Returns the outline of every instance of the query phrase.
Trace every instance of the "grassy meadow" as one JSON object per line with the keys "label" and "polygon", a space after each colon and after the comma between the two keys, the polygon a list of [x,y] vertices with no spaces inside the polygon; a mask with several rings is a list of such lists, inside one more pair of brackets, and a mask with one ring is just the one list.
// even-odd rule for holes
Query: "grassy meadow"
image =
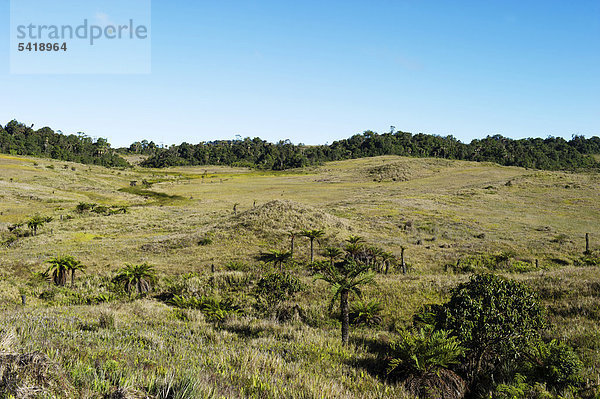
{"label": "grassy meadow", "polygon": [[[386,156],[328,163],[319,167],[278,172],[222,167],[177,167],[165,169],[112,169],[44,159],[0,155],[0,243],[8,236],[8,227],[36,215],[53,217],[37,234],[0,246],[0,356],[35,354],[45,366],[31,379],[44,382],[44,393],[20,386],[22,397],[121,398],[361,398],[408,397],[401,386],[385,378],[385,345],[398,330],[411,325],[413,314],[424,304],[445,302],[452,288],[486,265],[491,254],[504,260],[495,272],[526,283],[538,292],[554,326],[545,333],[571,344],[584,362],[585,384],[592,392],[600,385],[600,273],[583,256],[586,232],[590,234],[592,250],[600,248],[600,174],[538,171],[485,163]],[[352,327],[349,346],[341,345],[337,309],[329,310],[330,288],[323,282],[314,280],[308,269],[309,241],[301,236],[295,239],[294,261],[287,266],[306,287],[284,306],[288,314],[266,314],[256,311],[253,288],[260,276],[273,267],[256,260],[261,251],[290,249],[290,231],[324,228],[326,235],[315,244],[320,259],[320,248],[340,244],[352,234],[399,256],[404,247],[408,273],[403,275],[398,267],[376,277],[377,285],[365,288],[364,297],[382,303],[382,322],[376,327]],[[153,293],[141,299],[118,295],[111,290],[111,279],[126,263],[155,265],[159,278]],[[210,322],[200,310],[174,308],[163,300],[164,294],[213,296],[233,300],[241,310],[220,323]],[[47,268],[46,260],[57,255],[72,255],[88,267],[76,276],[74,287],[56,287],[33,276]],[[80,202],[127,207],[127,212],[108,215],[75,211]]]}

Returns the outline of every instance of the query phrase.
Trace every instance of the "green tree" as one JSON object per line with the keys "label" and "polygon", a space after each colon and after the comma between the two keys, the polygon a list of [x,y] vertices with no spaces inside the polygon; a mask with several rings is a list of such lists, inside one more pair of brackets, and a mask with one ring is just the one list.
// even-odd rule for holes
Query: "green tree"
{"label": "green tree", "polygon": [[135,289],[139,295],[149,292],[157,280],[157,276],[153,266],[146,263],[138,265],[126,264],[123,268],[119,270],[117,274],[113,279],[113,283],[120,285],[130,294]]}
{"label": "green tree", "polygon": [[81,262],[70,256],[65,257],[70,259],[66,268],[67,272],[71,272],[71,287],[74,287],[75,275],[76,271],[84,271],[86,267]]}
{"label": "green tree", "polygon": [[364,242],[364,239],[360,236],[354,235],[350,235],[346,241],[350,244],[359,244]]}
{"label": "green tree", "polygon": [[37,235],[37,230],[42,227],[47,223],[51,222],[54,219],[51,217],[45,217],[38,215],[32,217],[27,221],[27,225],[29,229],[31,229],[34,236]]}
{"label": "green tree", "polygon": [[364,247],[362,243],[356,242],[358,243],[347,243],[344,249],[346,252],[347,256],[351,258],[351,259],[358,260],[358,259],[364,251]]}
{"label": "green tree", "polygon": [[314,229],[310,230],[302,230],[301,235],[309,239],[310,241],[310,263],[314,262],[314,240],[322,237],[326,234],[325,233],[323,229]]}
{"label": "green tree", "polygon": [[276,268],[278,265],[280,270],[283,270],[283,264],[291,259],[291,252],[283,251],[272,250],[270,251],[261,253],[258,257],[258,260],[263,261],[266,263],[273,263]]}
{"label": "green tree", "polygon": [[336,247],[328,247],[323,250],[322,255],[325,257],[329,258],[331,262],[331,264],[334,264],[335,260],[340,257],[343,253],[342,250]]}
{"label": "green tree", "polygon": [[360,298],[362,286],[369,284],[374,284],[374,275],[370,270],[368,265],[358,263],[352,260],[347,259],[342,261],[334,263],[326,262],[321,262],[316,266],[317,272],[315,279],[324,281],[330,284],[333,290],[332,305],[339,297],[340,303],[340,311],[341,327],[342,343],[347,345],[349,336],[349,296],[351,292]]}
{"label": "green tree", "polygon": [[449,302],[439,309],[438,326],[452,332],[468,350],[466,357],[466,368],[472,379],[472,383],[484,387],[485,383],[477,380],[481,377],[490,376],[502,366],[520,359],[531,347],[540,340],[540,331],[545,325],[545,315],[536,295],[522,283],[507,279],[491,274],[480,274],[474,276],[467,282],[461,284],[454,288]]}
{"label": "green tree", "polygon": [[47,274],[52,276],[52,280],[56,286],[65,286],[67,279],[67,275],[69,271],[72,273],[72,285],[74,281],[75,270],[83,270],[83,267],[80,262],[73,257],[68,255],[63,256],[57,256],[46,261],[50,265],[46,272]]}
{"label": "green tree", "polygon": [[350,323],[354,325],[359,325],[374,326],[379,325],[382,321],[381,312],[383,307],[379,301],[375,300],[365,301],[367,300],[360,300],[355,302],[351,305],[351,309],[349,315]]}

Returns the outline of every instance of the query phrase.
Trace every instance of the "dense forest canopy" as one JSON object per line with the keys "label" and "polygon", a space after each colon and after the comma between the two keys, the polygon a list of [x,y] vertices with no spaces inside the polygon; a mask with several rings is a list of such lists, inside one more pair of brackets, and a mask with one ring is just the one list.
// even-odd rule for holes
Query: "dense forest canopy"
{"label": "dense forest canopy", "polygon": [[306,146],[301,144],[295,145],[287,141],[281,141],[275,144],[256,138],[252,139],[204,142],[194,145],[186,143],[157,151],[141,165],[151,167],[161,167],[177,165],[210,165],[252,166],[265,169],[280,170],[318,164],[323,162],[383,155],[394,155],[418,157],[432,157],[462,160],[494,162],[503,165],[553,170],[591,168],[598,169],[600,165],[590,154],[600,154],[600,137],[594,137],[587,139],[582,136],[575,136],[569,141],[559,137],[533,138],[514,140],[497,135],[465,144],[450,136],[444,137],[419,133],[414,135],[406,132],[392,132],[381,134],[369,131],[343,140],[336,141],[329,145]]}
{"label": "dense forest canopy", "polygon": [[95,140],[83,134],[66,135],[46,127],[37,130],[13,120],[4,127],[0,126],[0,152],[17,155],[29,155],[115,167],[130,166],[118,153],[149,155],[142,165],[148,167],[162,167],[184,165],[216,165],[245,166],[273,170],[282,170],[320,164],[324,162],[383,155],[393,155],[493,162],[503,165],[553,170],[600,169],[600,164],[591,155],[600,153],[600,138],[595,136],[588,139],[582,136],[575,136],[569,141],[559,137],[531,138],[515,140],[498,135],[491,136],[466,144],[449,135],[445,137],[421,133],[415,134],[393,130],[382,134],[369,131],[326,145],[309,146],[301,144],[292,144],[289,140],[271,143],[259,138],[236,140],[218,140],[192,144],[184,143],[166,148],[161,148],[154,143],[143,140],[132,144],[127,148],[113,150],[107,140],[102,138]]}
{"label": "dense forest canopy", "polygon": [[55,132],[50,127],[44,127],[38,130],[33,130],[33,125],[29,127],[14,120],[3,127],[0,124],[0,152],[15,155],[26,155],[51,158],[66,161],[100,165],[110,167],[126,167],[130,164],[114,152],[106,139],[102,138],[94,139],[81,133],[77,135],[66,135],[59,131]]}

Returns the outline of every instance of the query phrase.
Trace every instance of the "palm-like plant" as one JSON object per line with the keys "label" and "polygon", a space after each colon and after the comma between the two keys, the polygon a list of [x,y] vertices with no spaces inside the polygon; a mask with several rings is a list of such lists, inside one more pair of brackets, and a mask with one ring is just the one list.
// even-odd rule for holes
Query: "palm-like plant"
{"label": "palm-like plant", "polygon": [[412,334],[403,331],[399,340],[391,343],[392,359],[389,363],[387,373],[392,377],[398,377],[402,379],[405,387],[411,394],[421,397],[433,395],[437,397],[451,397],[444,394],[448,392],[464,392],[466,385],[463,379],[449,369],[449,367],[458,363],[465,351],[456,337],[450,335],[448,331],[442,330],[435,330],[433,326],[427,326]]}
{"label": "palm-like plant", "polygon": [[390,265],[392,265],[396,264],[397,260],[396,256],[392,253],[387,251],[383,251],[380,255],[382,264],[384,266],[384,270],[385,274],[388,274],[389,269]]}
{"label": "palm-like plant", "polygon": [[69,256],[58,256],[45,261],[50,265],[46,272],[48,276],[52,275],[52,280],[56,286],[65,286],[67,279],[67,273],[73,263],[76,262],[73,257]]}
{"label": "palm-like plant", "polygon": [[301,235],[307,238],[309,238],[310,242],[310,262],[312,263],[314,260],[314,240],[324,236],[325,234],[324,230],[322,229],[314,229],[310,230],[302,230]]}
{"label": "palm-like plant", "polygon": [[360,264],[350,259],[347,259],[337,263],[321,262],[318,266],[319,273],[315,277],[316,279],[323,280],[330,284],[333,290],[332,305],[336,299],[340,299],[340,310],[342,343],[347,345],[349,336],[349,294],[352,293],[359,297],[361,296],[361,287],[365,285],[374,283],[374,274],[370,271],[370,267],[364,264]]}
{"label": "palm-like plant", "polygon": [[74,286],[75,275],[76,271],[84,271],[86,267],[81,262],[70,256],[66,256],[65,258],[68,258],[68,263],[66,268],[67,272],[71,272],[71,287],[75,287]]}
{"label": "palm-like plant", "polygon": [[53,282],[57,285],[64,286],[66,283],[68,273],[71,272],[71,286],[74,287],[75,273],[78,270],[83,271],[86,267],[73,257],[68,255],[64,256],[58,256],[45,261],[51,265],[46,272],[48,276],[52,275]]}
{"label": "palm-like plant", "polygon": [[267,263],[273,263],[276,268],[278,265],[281,271],[283,268],[283,264],[291,259],[291,252],[283,251],[272,250],[270,251],[261,253],[258,257],[258,259]]}
{"label": "palm-like plant", "polygon": [[349,316],[351,324],[358,325],[374,326],[379,324],[382,322],[381,311],[384,309],[380,302],[376,300],[366,301],[360,300],[352,304]]}
{"label": "palm-like plant", "polygon": [[358,244],[364,242],[364,240],[361,236],[351,235],[345,240],[350,244]]}
{"label": "palm-like plant", "polygon": [[51,217],[44,217],[37,215],[32,217],[27,221],[27,224],[28,228],[32,230],[34,237],[37,233],[38,228],[42,228],[44,224],[49,222],[53,220],[53,218]]}
{"label": "palm-like plant", "polygon": [[146,263],[136,265],[126,264],[123,268],[119,270],[118,274],[113,278],[113,282],[116,284],[122,285],[127,292],[130,293],[135,289],[140,294],[146,293],[152,289],[152,285],[156,283],[157,277],[153,266]]}
{"label": "palm-like plant", "polygon": [[342,251],[342,250],[336,247],[328,247],[323,250],[322,255],[330,259],[331,263],[334,264],[335,260],[341,256],[343,252]]}
{"label": "palm-like plant", "polygon": [[362,244],[360,243],[347,243],[344,249],[345,249],[346,252],[348,257],[354,260],[357,260],[361,253],[363,252],[364,248]]}
{"label": "palm-like plant", "polygon": [[368,258],[368,260],[372,267],[376,270],[380,270],[380,266],[379,261],[380,261],[384,251],[381,248],[373,246],[371,246],[366,248],[366,254]]}

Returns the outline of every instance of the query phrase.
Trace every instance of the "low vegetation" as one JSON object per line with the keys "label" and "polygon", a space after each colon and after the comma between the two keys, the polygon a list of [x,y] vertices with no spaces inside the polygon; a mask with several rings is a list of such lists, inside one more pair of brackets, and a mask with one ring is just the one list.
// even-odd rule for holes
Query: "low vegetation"
{"label": "low vegetation", "polygon": [[[131,398],[380,398],[384,397],[505,398],[595,398],[599,393],[600,357],[597,222],[600,212],[596,199],[600,181],[595,173],[543,172],[471,162],[384,157],[329,163],[315,169],[282,173],[227,168],[109,169],[97,166],[49,167],[54,160],[0,155],[0,310],[0,397]],[[45,220],[34,231],[27,221],[38,217]]]}

